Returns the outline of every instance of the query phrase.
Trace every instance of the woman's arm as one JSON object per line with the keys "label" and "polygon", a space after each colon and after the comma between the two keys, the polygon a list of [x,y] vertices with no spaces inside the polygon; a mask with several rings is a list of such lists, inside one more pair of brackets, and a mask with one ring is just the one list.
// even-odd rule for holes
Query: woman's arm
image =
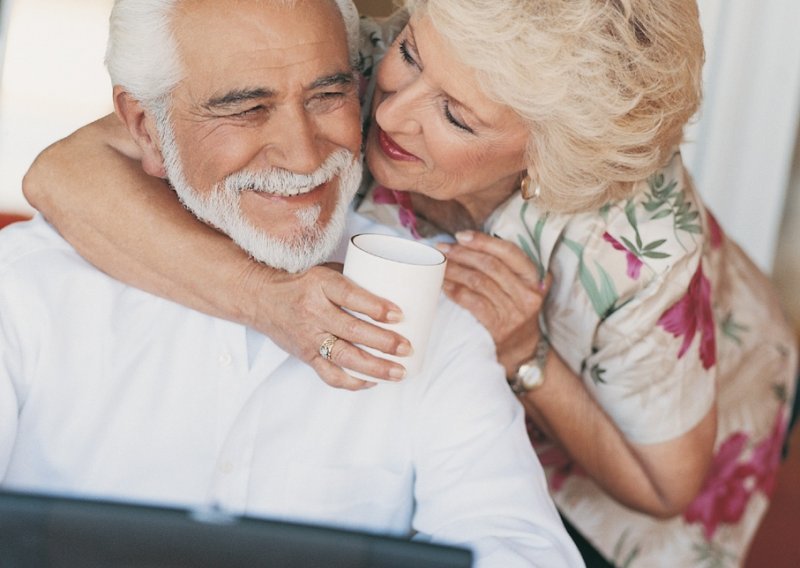
{"label": "woman's arm", "polygon": [[[402,337],[349,315],[341,306],[384,322],[401,317],[395,305],[360,289],[330,267],[315,267],[302,274],[289,274],[255,262],[229,238],[195,219],[180,203],[165,181],[145,174],[140,165],[138,148],[115,115],[109,115],[83,128],[45,150],[36,160],[22,182],[25,196],[85,258],[110,275],[132,285],[206,313],[246,324],[267,334],[284,349],[310,364],[329,385],[353,389],[369,385],[344,373],[342,366],[391,380],[401,375],[403,367],[366,353],[351,343],[364,344],[389,354],[402,354],[409,346]],[[331,333],[347,341],[336,341],[331,362],[318,355],[319,346]]]}
{"label": "woman's arm", "polygon": [[646,445],[630,443],[589,394],[579,377],[575,375],[555,352],[550,352],[545,368],[545,381],[542,386],[523,395],[521,399],[529,414],[601,488],[621,503],[635,510],[660,518],[668,518],[682,513],[698,493],[711,463],[716,432],[716,412],[714,408],[691,430],[678,438],[663,443]]}
{"label": "woman's arm", "polygon": [[[716,414],[714,409],[690,431],[676,439],[660,444],[644,445],[631,443],[590,395],[580,378],[552,350],[546,360],[544,385],[520,397],[528,414],[545,433],[562,447],[572,459],[610,495],[624,505],[656,517],[670,517],[682,512],[699,491],[711,462],[716,431]],[[539,338],[538,316],[545,287],[539,287],[537,269],[516,245],[483,234],[471,232],[457,235],[460,244],[448,246],[447,294],[470,311],[492,332],[498,349],[498,359],[505,365],[509,375],[533,354]]]}

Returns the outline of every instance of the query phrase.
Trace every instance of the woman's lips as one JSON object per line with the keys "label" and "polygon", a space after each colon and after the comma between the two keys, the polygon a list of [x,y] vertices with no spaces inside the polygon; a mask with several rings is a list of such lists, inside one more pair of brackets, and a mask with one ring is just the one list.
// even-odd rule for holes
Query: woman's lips
{"label": "woman's lips", "polygon": [[418,157],[408,152],[396,143],[392,138],[376,125],[378,132],[378,142],[383,152],[391,159],[399,161],[419,161]]}

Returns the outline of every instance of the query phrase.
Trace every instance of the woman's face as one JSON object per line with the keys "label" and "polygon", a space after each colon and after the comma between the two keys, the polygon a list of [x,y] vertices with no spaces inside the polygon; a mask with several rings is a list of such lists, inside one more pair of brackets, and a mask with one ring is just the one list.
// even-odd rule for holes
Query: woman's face
{"label": "woman's face", "polygon": [[373,119],[366,143],[366,156],[370,170],[379,183],[392,189],[419,192],[438,200],[456,199],[472,212],[487,205],[494,208],[518,186],[519,178],[525,167],[524,155],[528,131],[521,118],[509,108],[494,102],[484,95],[473,70],[461,62],[455,52],[424,17],[415,16],[394,42],[379,66],[376,91],[372,109]]}

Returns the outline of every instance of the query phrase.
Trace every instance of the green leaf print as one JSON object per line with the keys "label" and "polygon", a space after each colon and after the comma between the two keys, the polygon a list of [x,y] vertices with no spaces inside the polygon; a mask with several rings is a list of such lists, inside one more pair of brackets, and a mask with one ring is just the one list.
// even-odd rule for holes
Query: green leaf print
{"label": "green leaf print", "polygon": [[634,229],[638,236],[638,223],[635,212],[635,205],[633,200],[627,200],[625,208],[625,213],[629,223]]}
{"label": "green leaf print", "polygon": [[[673,229],[680,245],[686,249],[678,234],[679,231],[693,235],[702,233],[702,228],[699,222],[700,212],[692,209],[693,205],[691,201],[687,199],[685,189],[678,190],[678,185],[675,179],[665,185],[665,176],[659,173],[648,179],[649,192],[645,194],[645,201],[641,204],[647,212],[652,214],[650,218],[654,220],[665,218],[669,216],[673,216]],[[654,258],[665,258],[663,257],[650,257]]]}
{"label": "green leaf print", "polygon": [[623,548],[624,548],[629,536],[629,530],[626,529],[617,542],[612,553],[614,564],[620,568],[630,568],[633,564],[634,561],[639,554],[640,550],[640,546],[635,546],[631,549],[626,558],[622,559],[621,557]]}
{"label": "green leaf print", "polygon": [[670,209],[666,209],[660,211],[656,214],[651,217],[651,219],[655,220],[663,218],[668,216],[672,214],[672,212]]}
{"label": "green leaf print", "polygon": [[518,242],[520,247],[523,251],[529,258],[533,262],[537,265],[537,269],[540,275],[542,274],[543,267],[542,267],[538,257],[531,248],[526,239],[521,235],[517,235]]}
{"label": "green leaf print", "polygon": [[671,256],[667,253],[652,251],[646,251],[642,253],[642,255],[648,258],[657,259],[661,259],[668,258]]}
{"label": "green leaf print", "polygon": [[749,330],[749,327],[739,324],[734,321],[732,312],[728,312],[722,320],[720,324],[720,328],[724,336],[732,340],[741,346],[741,333]]}
{"label": "green leaf print", "polygon": [[655,259],[661,259],[670,257],[669,253],[660,252],[655,250],[666,242],[666,239],[659,239],[643,246],[642,245],[637,231],[637,245],[635,246],[630,240],[623,236],[619,237],[627,249],[639,258],[644,257]]}
{"label": "green leaf print", "polygon": [[526,212],[530,204],[526,202],[520,210],[520,219],[527,232],[527,235],[535,250],[535,253],[521,235],[518,235],[518,240],[522,249],[526,254],[536,265],[540,281],[545,278],[545,268],[542,261],[541,244],[543,230],[548,216],[546,214],[538,218],[532,232],[526,218]]}
{"label": "green leaf print", "polygon": [[697,224],[692,225],[676,224],[676,228],[689,233],[696,234],[702,234],[702,228]]}
{"label": "green leaf print", "polygon": [[623,242],[628,250],[632,252],[638,256],[638,252],[639,248],[629,241],[626,237],[622,236],[620,236],[620,238]]}
{"label": "green leaf print", "polygon": [[650,251],[657,248],[666,242],[666,239],[660,239],[655,241],[654,241],[645,246],[642,250],[645,251]]}
{"label": "green leaf print", "polygon": [[566,246],[575,253],[579,260],[579,279],[589,298],[597,315],[602,319],[606,318],[614,311],[616,302],[619,298],[612,280],[604,268],[595,261],[595,267],[600,279],[599,286],[590,270],[586,267],[583,256],[584,247],[577,243],[565,237],[563,241]]}
{"label": "green leaf print", "polygon": [[595,384],[605,384],[606,382],[603,376],[607,370],[603,368],[598,364],[592,366],[590,371],[590,375],[592,379]]}
{"label": "green leaf print", "polygon": [[736,555],[730,552],[725,550],[720,546],[712,542],[703,541],[703,542],[693,544],[692,548],[695,552],[696,566],[704,568],[724,568],[734,565],[733,561],[736,559]]}

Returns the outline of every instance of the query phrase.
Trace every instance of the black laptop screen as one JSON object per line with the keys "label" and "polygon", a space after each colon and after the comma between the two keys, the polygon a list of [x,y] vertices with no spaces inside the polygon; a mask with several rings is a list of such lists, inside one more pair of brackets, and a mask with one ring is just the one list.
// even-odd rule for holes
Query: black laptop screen
{"label": "black laptop screen", "polygon": [[184,510],[40,495],[0,492],[0,565],[4,568],[117,568],[273,567],[280,568],[322,567],[373,568],[465,568],[471,566],[471,553],[467,550],[354,531],[339,530],[318,526],[229,516],[215,512],[201,513]]}

